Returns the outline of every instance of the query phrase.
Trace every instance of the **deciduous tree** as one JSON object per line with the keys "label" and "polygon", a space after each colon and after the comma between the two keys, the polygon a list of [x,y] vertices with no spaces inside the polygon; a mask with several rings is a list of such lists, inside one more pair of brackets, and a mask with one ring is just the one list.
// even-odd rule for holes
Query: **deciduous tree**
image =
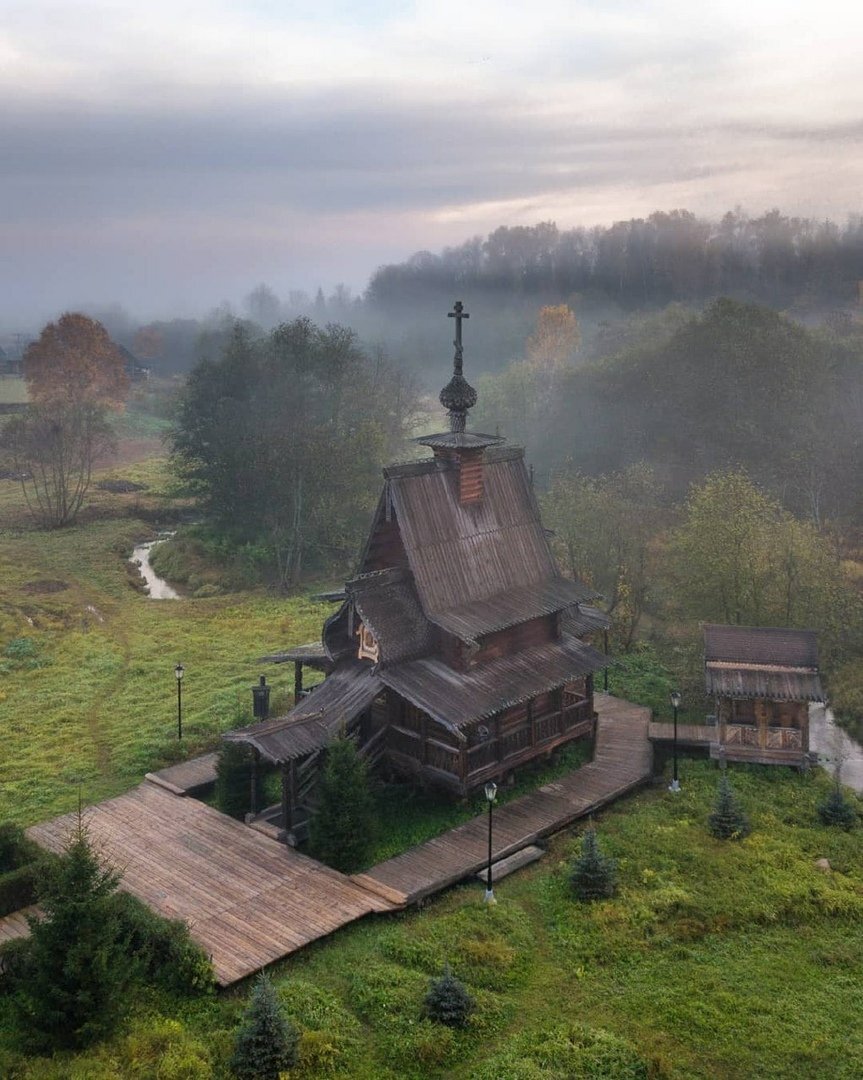
{"label": "deciduous tree", "polygon": [[47,323],[38,340],[29,345],[24,356],[24,372],[31,400],[40,405],[57,406],[121,407],[129,388],[122,356],[102,324],[80,313],[65,313],[54,323]]}

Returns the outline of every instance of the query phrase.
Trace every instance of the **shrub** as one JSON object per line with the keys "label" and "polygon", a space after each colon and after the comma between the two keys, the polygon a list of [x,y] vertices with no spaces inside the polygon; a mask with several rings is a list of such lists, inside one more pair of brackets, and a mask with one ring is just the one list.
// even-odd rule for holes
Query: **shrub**
{"label": "shrub", "polygon": [[361,758],[353,741],[342,736],[329,745],[319,789],[318,806],[311,822],[311,840],[313,849],[318,858],[342,872],[351,873],[361,869],[368,858],[372,848],[376,825],[373,800],[365,761]]}
{"label": "shrub", "polygon": [[241,1080],[279,1080],[279,1074],[295,1065],[297,1061],[299,1036],[297,1030],[284,1016],[276,993],[268,976],[263,971],[256,981],[241,1027],[237,1033],[234,1052],[230,1066],[233,1074]]}
{"label": "shrub", "polygon": [[17,824],[10,822],[4,822],[0,827],[0,874],[4,874],[19,867],[21,863],[21,853],[25,840],[22,828]]}
{"label": "shrub", "polygon": [[647,1080],[651,1070],[636,1048],[627,1040],[609,1031],[574,1022],[557,1026],[522,1032],[509,1041],[504,1049],[470,1074],[472,1080],[490,1080],[501,1077],[511,1080],[532,1080],[541,1076],[567,1077],[571,1080]]}
{"label": "shrub", "polygon": [[241,820],[250,808],[250,754],[247,745],[231,742],[223,742],[218,754],[215,794],[216,806],[224,813]]}
{"label": "shrub", "polygon": [[582,852],[574,862],[569,882],[578,899],[588,902],[613,896],[617,887],[617,865],[615,860],[602,854],[599,848],[595,830],[591,827],[585,832],[582,842]]}
{"label": "shrub", "polygon": [[40,879],[44,873],[45,862],[41,860],[23,865],[0,876],[0,916],[4,916],[33,904],[36,898],[37,888]]}
{"label": "shrub", "polygon": [[750,828],[747,817],[739,805],[730,783],[727,772],[723,771],[719,784],[714,809],[708,819],[709,830],[715,838],[724,840],[731,839],[741,839],[749,834]]}
{"label": "shrub", "polygon": [[30,938],[26,937],[19,937],[8,940],[0,946],[0,994],[11,994],[26,979],[32,950]]}
{"label": "shrub", "polygon": [[817,810],[819,818],[824,825],[836,826],[846,829],[851,829],[857,821],[856,809],[845,796],[841,788],[837,783],[831,791],[827,798],[818,804]]}
{"label": "shrub", "polygon": [[441,978],[431,980],[424,1002],[425,1013],[432,1021],[451,1027],[464,1027],[475,1007],[474,1000],[463,983],[452,974],[449,964],[446,964]]}
{"label": "shrub", "polygon": [[115,897],[115,905],[131,955],[139,962],[141,973],[147,980],[169,991],[188,995],[207,991],[212,987],[214,978],[211,962],[201,947],[192,940],[187,926],[182,920],[170,920],[159,916],[129,894],[121,893]]}

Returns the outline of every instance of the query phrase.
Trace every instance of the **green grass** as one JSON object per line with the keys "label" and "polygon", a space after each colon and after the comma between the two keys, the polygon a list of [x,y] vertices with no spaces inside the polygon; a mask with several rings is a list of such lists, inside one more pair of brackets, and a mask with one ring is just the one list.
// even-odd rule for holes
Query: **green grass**
{"label": "green grass", "polygon": [[[149,484],[148,492],[122,496],[95,491],[88,512],[97,519],[69,529],[40,533],[24,525],[0,528],[0,725],[5,748],[0,760],[0,816],[26,824],[75,807],[79,786],[87,804],[132,787],[148,770],[216,743],[219,732],[235,724],[238,713],[250,711],[252,686],[262,669],[255,658],[284,646],[316,639],[327,609],[302,597],[281,599],[261,593],[226,596],[204,600],[152,601],[133,588],[126,559],[134,543],[153,535],[153,525],[135,514],[138,510],[151,516],[169,504],[161,465],[148,462],[111,473]],[[179,659],[184,663],[184,742],[176,745],[176,686],[172,668]],[[20,491],[16,485],[0,482],[0,513],[21,514]],[[292,670],[268,668],[275,698],[286,695],[292,681]],[[3,656],[11,643],[26,639],[31,656]],[[61,582],[67,587],[55,592],[32,591],[45,581]]]}
{"label": "green grass", "polygon": [[[712,764],[683,762],[681,795],[674,797],[661,787],[644,790],[597,817],[601,845],[619,862],[621,885],[618,897],[586,906],[573,900],[567,883],[569,867],[581,841],[576,830],[555,837],[544,861],[496,884],[497,908],[486,909],[478,882],[456,888],[418,911],[366,920],[274,967],[274,981],[287,1010],[303,1032],[301,1064],[291,1075],[299,1080],[328,1076],[374,1080],[450,1077],[467,1080],[590,1077],[742,1078],[856,1077],[863,1073],[863,973],[863,880],[860,833],[832,830],[818,823],[815,808],[830,784],[822,773],[802,777],[787,770],[733,769],[733,784],[753,820],[753,834],[743,842],[717,842],[705,828],[719,773]],[[23,1078],[158,1076],[226,1077],[231,1035],[248,990],[244,986],[216,997],[185,1002],[154,993],[138,1001],[123,1035],[86,1055],[28,1062],[0,1052],[0,1068]],[[477,1012],[463,1032],[436,1027],[421,1015],[426,986],[448,960],[478,1002]],[[198,1059],[197,1071],[170,1072],[172,1059]],[[813,865],[827,856],[834,870],[826,875]],[[7,1022],[0,1000],[0,1034]]]}
{"label": "green grass", "polygon": [[0,378],[0,404],[19,404],[28,402],[28,395],[25,379],[17,377],[5,376]]}

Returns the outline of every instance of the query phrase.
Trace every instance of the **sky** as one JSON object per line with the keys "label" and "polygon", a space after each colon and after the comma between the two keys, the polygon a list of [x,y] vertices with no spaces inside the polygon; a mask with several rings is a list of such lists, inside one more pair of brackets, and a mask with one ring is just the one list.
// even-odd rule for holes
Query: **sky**
{"label": "sky", "polygon": [[754,213],[770,209],[839,221],[863,209],[863,80],[860,75],[863,5],[857,0],[721,0],[597,0],[593,2],[293,2],[283,0],[0,0],[0,326],[10,331],[78,305],[119,303],[142,318],[197,314],[267,281],[279,295],[343,282],[360,291],[377,266],[509,225],[555,220],[560,227],[601,224],[681,207],[714,218],[737,204]]}

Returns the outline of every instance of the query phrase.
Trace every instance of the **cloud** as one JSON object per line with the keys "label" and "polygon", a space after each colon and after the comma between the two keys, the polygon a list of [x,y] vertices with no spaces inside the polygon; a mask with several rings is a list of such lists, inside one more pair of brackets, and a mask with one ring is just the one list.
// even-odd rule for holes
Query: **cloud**
{"label": "cloud", "polygon": [[561,226],[592,224],[680,206],[715,215],[736,203],[838,217],[859,207],[863,99],[853,38],[863,19],[856,9],[837,22],[827,1],[816,14],[798,2],[753,4],[613,3],[497,5],[334,3],[285,5],[269,0],[190,0],[181,6],[161,0],[135,7],[120,0],[34,1],[13,7],[0,32],[0,242],[13,256],[0,271],[0,286],[11,310],[41,301],[64,307],[78,288],[135,304],[187,303],[201,306],[261,279],[307,288],[344,279],[358,287],[379,262],[450,243],[500,224],[555,218]]}

